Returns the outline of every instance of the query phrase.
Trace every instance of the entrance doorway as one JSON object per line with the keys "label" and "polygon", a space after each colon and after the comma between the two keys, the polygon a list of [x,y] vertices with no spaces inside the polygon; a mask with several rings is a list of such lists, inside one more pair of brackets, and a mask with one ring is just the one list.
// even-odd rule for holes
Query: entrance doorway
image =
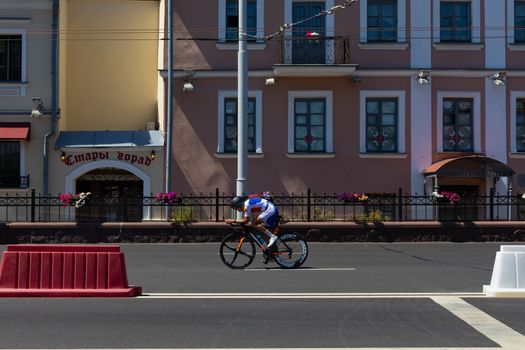
{"label": "entrance doorway", "polygon": [[[298,24],[294,26],[293,35],[296,39],[293,40],[292,50],[293,60],[293,64],[325,64],[326,40],[297,39],[307,37],[307,32],[317,32],[321,38],[325,36],[325,16],[315,16],[325,10],[325,1],[309,2],[298,1],[292,3],[292,18],[293,22]],[[303,21],[308,18],[312,18],[307,21]]]}
{"label": "entrance doorway", "polygon": [[125,170],[114,168],[100,168],[88,172],[76,179],[76,186],[77,192],[92,192],[87,206],[82,207],[77,210],[77,219],[83,221],[141,221],[143,217],[143,209],[142,205],[143,191],[143,181],[135,175]]}

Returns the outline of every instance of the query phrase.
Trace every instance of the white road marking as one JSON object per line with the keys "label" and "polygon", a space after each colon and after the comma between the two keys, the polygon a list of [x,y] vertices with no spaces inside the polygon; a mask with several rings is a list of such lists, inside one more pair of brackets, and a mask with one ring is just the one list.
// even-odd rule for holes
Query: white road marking
{"label": "white road marking", "polygon": [[145,293],[135,298],[160,299],[337,299],[390,298],[429,298],[441,296],[456,297],[483,297],[484,293],[474,293],[465,292],[461,293]]}
{"label": "white road marking", "polygon": [[[76,348],[73,350],[506,350],[499,347],[387,347],[375,348],[367,347],[365,348],[95,348]],[[16,349],[19,350],[71,350],[71,348],[63,349],[54,348],[52,349],[42,349]]]}
{"label": "white road marking", "polygon": [[271,268],[248,268],[244,270],[247,271],[298,271],[307,271],[305,272],[314,271],[354,271],[357,269],[355,268],[350,268],[352,267],[344,268],[304,268],[288,269],[284,269],[275,267],[275,268],[269,267]]}
{"label": "white road marking", "polygon": [[491,340],[500,345],[505,350],[521,350],[525,349],[525,336],[519,333],[501,322],[458,297],[444,296],[436,296],[431,298],[438,304],[443,307],[481,333]]}

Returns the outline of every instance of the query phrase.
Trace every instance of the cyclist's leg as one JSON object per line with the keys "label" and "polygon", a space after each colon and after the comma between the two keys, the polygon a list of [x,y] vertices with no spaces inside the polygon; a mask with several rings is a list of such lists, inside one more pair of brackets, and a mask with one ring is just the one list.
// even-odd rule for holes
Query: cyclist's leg
{"label": "cyclist's leg", "polygon": [[256,224],[259,231],[264,232],[271,240],[275,236],[272,232],[267,229],[273,227],[274,227],[279,214],[277,209],[275,207],[271,207],[266,210],[259,215],[256,219]]}

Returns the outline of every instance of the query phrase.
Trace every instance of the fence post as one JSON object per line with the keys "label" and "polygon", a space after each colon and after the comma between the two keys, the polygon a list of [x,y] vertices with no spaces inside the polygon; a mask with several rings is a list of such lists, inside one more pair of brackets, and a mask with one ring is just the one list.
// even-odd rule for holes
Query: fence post
{"label": "fence post", "polygon": [[35,222],[35,218],[36,202],[36,192],[34,188],[31,191],[31,222]]}
{"label": "fence post", "polygon": [[219,190],[220,189],[216,188],[215,195],[215,221],[218,222],[219,220]]}
{"label": "fence post", "polygon": [[398,188],[398,221],[403,221],[402,216],[402,188]]}
{"label": "fence post", "polygon": [[307,220],[308,222],[311,221],[311,190],[309,187],[307,190]]}
{"label": "fence post", "polygon": [[493,221],[494,219],[494,196],[495,188],[490,188],[489,195],[490,193],[489,203],[490,207],[489,208],[489,212],[490,220]]}

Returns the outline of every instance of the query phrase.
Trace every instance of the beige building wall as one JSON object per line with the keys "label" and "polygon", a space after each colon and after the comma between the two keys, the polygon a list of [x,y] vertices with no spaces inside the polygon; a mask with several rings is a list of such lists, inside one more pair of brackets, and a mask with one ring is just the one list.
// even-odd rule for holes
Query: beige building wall
{"label": "beige building wall", "polygon": [[0,82],[0,122],[5,123],[21,122],[30,123],[30,137],[27,141],[20,140],[20,177],[30,176],[28,189],[18,188],[0,188],[0,196],[7,194],[12,195],[24,195],[34,188],[37,193],[42,192],[43,188],[43,158],[42,153],[45,134],[50,131],[50,115],[46,113],[40,118],[31,118],[32,97],[41,97],[45,110],[49,110],[51,106],[51,28],[52,19],[51,1],[41,0],[29,0],[22,2],[18,0],[1,0],[0,5],[0,34],[19,34],[23,35],[22,52],[22,82]]}
{"label": "beige building wall", "polygon": [[156,122],[157,80],[159,1],[143,0],[62,0],[61,5],[61,59],[60,63],[61,85],[61,116],[60,125],[62,131],[85,130],[136,130],[145,129],[147,121]]}

